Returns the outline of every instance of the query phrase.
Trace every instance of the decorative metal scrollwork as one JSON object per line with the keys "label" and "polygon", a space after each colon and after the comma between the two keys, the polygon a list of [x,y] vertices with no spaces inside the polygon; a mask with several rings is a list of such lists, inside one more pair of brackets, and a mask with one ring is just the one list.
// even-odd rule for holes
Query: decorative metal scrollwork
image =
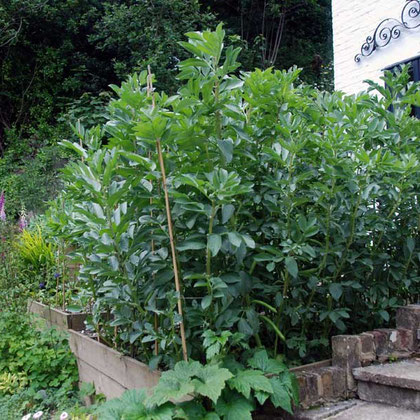
{"label": "decorative metal scrollwork", "polygon": [[406,29],[411,30],[420,27],[420,0],[407,0],[401,14],[401,22],[397,19],[391,18],[386,19],[381,22],[376,29],[373,35],[367,37],[361,48],[361,52],[355,56],[354,60],[359,63],[362,57],[370,56],[376,49],[387,46],[392,40],[400,37],[402,30]]}

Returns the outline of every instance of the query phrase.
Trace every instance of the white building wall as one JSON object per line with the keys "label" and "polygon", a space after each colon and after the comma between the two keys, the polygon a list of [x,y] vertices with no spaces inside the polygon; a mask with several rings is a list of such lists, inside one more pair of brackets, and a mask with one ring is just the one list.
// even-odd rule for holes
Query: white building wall
{"label": "white building wall", "polygon": [[[334,58],[335,88],[350,94],[357,93],[365,89],[367,85],[362,80],[370,79],[379,82],[382,74],[382,69],[391,65],[420,55],[420,27],[410,30],[402,29],[399,39],[392,39],[386,47],[379,48],[367,57],[362,57],[359,63],[355,62],[354,58],[360,51],[362,45],[366,40],[367,36],[372,36],[376,28],[384,19],[393,18],[401,21],[401,14],[405,4],[410,3],[416,7],[420,8],[420,0],[332,0],[334,47]],[[417,19],[420,24],[420,15]]]}

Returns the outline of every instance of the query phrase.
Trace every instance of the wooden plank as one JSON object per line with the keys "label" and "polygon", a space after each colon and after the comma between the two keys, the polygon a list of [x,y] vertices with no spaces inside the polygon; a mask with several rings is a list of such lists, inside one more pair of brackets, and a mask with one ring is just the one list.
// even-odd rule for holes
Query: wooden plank
{"label": "wooden plank", "polygon": [[117,382],[102,372],[99,371],[88,364],[81,360],[78,360],[79,376],[79,382],[80,386],[83,382],[89,383],[93,383],[95,386],[96,393],[104,394],[107,399],[110,399],[120,397],[127,389],[121,385]]}
{"label": "wooden plank", "polygon": [[298,366],[290,369],[290,372],[297,373],[304,371],[306,371],[320,368],[324,367],[328,367],[332,365],[332,359],[328,359],[320,361],[309,364]]}
{"label": "wooden plank", "polygon": [[65,313],[60,310],[53,308],[49,307],[49,319],[51,324],[63,330],[68,330],[69,328],[70,321],[69,314]]}
{"label": "wooden plank", "polygon": [[83,330],[85,326],[84,322],[87,316],[85,313],[73,314],[68,313],[61,310],[41,303],[36,301],[28,301],[28,311],[37,315],[46,320],[50,326],[55,326],[63,330],[73,329],[79,331]]}
{"label": "wooden plank", "polygon": [[77,358],[87,364],[111,378],[125,388],[130,389],[150,388],[156,385],[160,377],[160,371],[151,371],[148,366],[132,358],[125,356],[118,352],[74,330],[70,330],[70,347]]}

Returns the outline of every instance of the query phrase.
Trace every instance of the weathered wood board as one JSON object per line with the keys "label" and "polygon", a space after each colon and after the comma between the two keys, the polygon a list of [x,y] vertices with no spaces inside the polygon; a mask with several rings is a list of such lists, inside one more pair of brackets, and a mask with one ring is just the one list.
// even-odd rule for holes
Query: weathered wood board
{"label": "weathered wood board", "polygon": [[89,337],[74,330],[70,330],[70,346],[77,359],[79,371],[80,382],[85,382],[94,383],[97,392],[103,394],[108,398],[112,398],[119,397],[125,391],[129,389],[149,389],[153,387],[158,383],[160,376],[160,371],[151,371],[148,366],[134,359],[124,355]]}
{"label": "weathered wood board", "polygon": [[34,313],[42,318],[47,321],[50,326],[55,326],[60,329],[65,330],[74,329],[72,330],[79,331],[85,329],[85,325],[84,321],[86,320],[87,314],[83,313],[68,313],[56,308],[54,308],[36,301],[30,300],[28,302],[28,312]]}

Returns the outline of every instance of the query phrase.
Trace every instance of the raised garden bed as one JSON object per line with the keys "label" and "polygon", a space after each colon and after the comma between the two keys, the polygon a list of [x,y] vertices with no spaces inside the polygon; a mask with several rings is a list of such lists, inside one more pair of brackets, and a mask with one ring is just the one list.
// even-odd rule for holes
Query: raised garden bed
{"label": "raised garden bed", "polygon": [[63,330],[67,330],[71,329],[76,331],[80,331],[85,329],[85,322],[87,315],[86,313],[72,313],[66,312],[61,310],[41,303],[33,300],[29,300],[28,305],[28,312],[33,313],[39,316],[47,322],[50,326],[54,326],[58,328]]}
{"label": "raised garden bed", "polygon": [[160,371],[151,371],[148,366],[134,359],[124,355],[113,349],[77,331],[70,330],[70,346],[77,359],[80,383],[94,383],[96,391],[105,395],[107,399],[121,396],[123,392],[129,389],[153,388],[158,382],[160,377]]}

